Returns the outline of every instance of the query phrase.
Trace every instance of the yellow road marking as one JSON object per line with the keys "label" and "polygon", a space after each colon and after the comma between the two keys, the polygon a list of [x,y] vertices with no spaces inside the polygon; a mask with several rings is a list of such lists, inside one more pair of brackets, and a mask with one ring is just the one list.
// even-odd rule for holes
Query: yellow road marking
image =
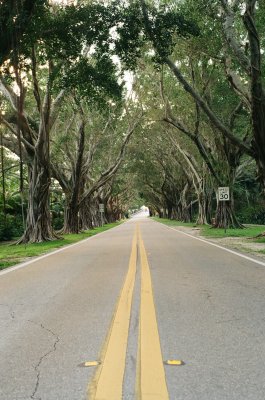
{"label": "yellow road marking", "polygon": [[139,228],[138,233],[138,237],[141,261],[141,295],[139,336],[138,351],[137,382],[136,391],[138,400],[168,400],[169,396],[167,388],[164,368],[160,344],[153,294],[150,270],[144,245]]}
{"label": "yellow road marking", "polygon": [[124,372],[130,319],[131,308],[133,292],[135,281],[137,254],[137,233],[135,231],[133,240],[128,272],[123,286],[109,333],[100,357],[102,363],[98,367],[94,378],[88,388],[88,400],[122,400],[122,389]]}
{"label": "yellow road marking", "polygon": [[88,362],[84,362],[83,366],[86,367],[98,366],[99,364],[99,362],[97,361],[86,361]]}
{"label": "yellow road marking", "polygon": [[181,360],[167,360],[165,363],[165,364],[175,366],[180,366],[184,365],[184,362]]}

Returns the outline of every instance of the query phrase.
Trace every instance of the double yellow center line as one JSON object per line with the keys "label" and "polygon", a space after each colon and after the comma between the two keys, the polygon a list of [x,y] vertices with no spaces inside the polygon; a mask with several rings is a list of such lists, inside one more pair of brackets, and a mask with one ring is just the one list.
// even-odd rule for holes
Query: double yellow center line
{"label": "double yellow center line", "polygon": [[125,365],[132,303],[135,281],[137,258],[137,244],[139,249],[141,264],[141,296],[139,328],[138,352],[136,386],[136,400],[169,400],[166,382],[161,350],[154,302],[150,270],[146,252],[139,227],[137,226],[133,239],[129,267],[127,274],[107,338],[100,357],[101,362],[88,389],[88,400],[122,400]]}

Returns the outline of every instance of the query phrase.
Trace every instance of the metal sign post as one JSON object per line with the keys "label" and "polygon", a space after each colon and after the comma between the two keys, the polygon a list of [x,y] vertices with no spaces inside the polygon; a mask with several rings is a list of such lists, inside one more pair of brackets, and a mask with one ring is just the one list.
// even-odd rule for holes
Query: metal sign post
{"label": "metal sign post", "polygon": [[103,226],[104,225],[103,220],[104,208],[104,204],[103,203],[99,203],[99,210],[101,217],[101,226]]}
{"label": "metal sign post", "polygon": [[[225,202],[230,200],[230,194],[229,187],[219,187],[218,190],[218,197],[219,201]],[[225,234],[226,232],[227,219],[226,212],[226,206],[224,203],[224,210],[225,228]]]}

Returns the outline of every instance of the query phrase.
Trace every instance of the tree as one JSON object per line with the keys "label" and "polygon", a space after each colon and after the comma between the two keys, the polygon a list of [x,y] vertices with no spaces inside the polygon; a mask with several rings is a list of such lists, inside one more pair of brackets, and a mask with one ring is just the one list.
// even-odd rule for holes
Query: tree
{"label": "tree", "polygon": [[8,57],[17,52],[21,42],[25,36],[30,33],[29,27],[31,24],[33,18],[37,18],[43,11],[47,0],[10,0],[2,0],[0,4],[0,66],[6,61]]}
{"label": "tree", "polygon": [[[52,174],[59,182],[65,195],[65,208],[64,233],[77,233],[82,229],[87,229],[100,224],[100,216],[98,210],[98,203],[107,203],[107,193],[105,189],[119,169],[124,158],[125,150],[134,131],[140,122],[141,116],[137,111],[131,115],[122,108],[109,107],[109,111],[90,109],[84,101],[78,105],[80,112],[71,118],[65,131],[61,128],[61,134],[57,135],[57,143],[53,144],[52,163]],[[66,118],[63,112],[62,119]]]}
{"label": "tree", "polygon": [[[204,97],[197,91],[184,75],[170,56],[174,47],[174,38],[172,30],[172,22],[177,18],[181,19],[181,15],[173,12],[167,16],[171,22],[169,26],[161,18],[161,12],[153,7],[149,7],[144,0],[140,0],[142,12],[144,28],[147,36],[151,42],[158,58],[161,63],[165,64],[187,92],[192,96],[196,103],[203,111],[217,130],[227,138],[230,142],[255,159],[258,169],[261,182],[265,188],[265,150],[264,142],[265,138],[264,125],[265,111],[264,84],[262,74],[262,56],[260,48],[260,35],[264,33],[257,21],[259,16],[256,18],[257,14],[264,12],[264,4],[255,0],[237,1],[230,3],[226,1],[221,1],[224,23],[224,27],[223,31],[226,37],[231,53],[222,55],[226,46],[222,46],[221,53],[217,55],[222,63],[226,62],[229,56],[233,57],[233,61],[242,69],[249,82],[251,90],[248,99],[250,103],[251,111],[252,133],[253,135],[251,144],[248,144],[234,135],[230,128],[224,123],[208,104]],[[246,54],[242,50],[242,45],[233,34],[236,30],[235,21],[235,15],[240,16],[242,8],[243,4],[245,8],[243,19],[245,31],[248,35],[249,47]],[[227,77],[240,98],[246,97],[244,90],[237,86],[236,81],[233,77],[240,75],[234,73],[232,78],[231,72]],[[214,11],[217,17],[220,10],[219,3],[214,1],[211,11]],[[163,42],[166,36],[168,39],[165,45]],[[164,35],[157,34],[161,31]],[[188,6],[193,2],[187,2]],[[237,81],[242,82],[239,78]]]}
{"label": "tree", "polygon": [[[127,66],[131,63],[127,56],[127,47],[132,42],[127,31],[129,23],[133,25],[133,16],[137,15],[137,30],[130,29],[137,36],[135,49],[131,45],[129,53],[136,67],[139,56],[139,46],[147,46],[151,45],[154,52],[153,63],[156,68],[165,65],[178,82],[194,101],[195,119],[193,116],[195,130],[187,129],[172,112],[171,104],[165,101],[167,113],[165,121],[181,130],[193,140],[218,185],[230,183],[232,187],[243,153],[255,159],[260,172],[261,170],[263,146],[261,139],[255,136],[253,111],[252,115],[252,131],[240,132],[238,120],[245,114],[245,121],[249,118],[255,95],[248,93],[246,81],[251,85],[256,76],[252,72],[246,75],[246,65],[251,66],[253,52],[247,49],[245,56],[242,50],[242,41],[247,28],[245,19],[250,19],[254,25],[256,37],[256,55],[261,59],[258,47],[258,30],[264,34],[260,22],[262,6],[256,8],[247,1],[244,17],[244,24],[240,21],[243,1],[227,2],[211,2],[206,13],[202,14],[199,10],[205,10],[205,2],[188,0],[178,5],[169,1],[156,4],[142,0],[125,9],[124,16],[124,22],[128,21],[121,30],[122,45],[118,45]],[[226,179],[213,168],[217,161],[211,160],[212,154],[207,154],[207,148],[202,140],[202,135],[198,135],[199,127],[202,123],[208,124],[215,137],[215,149],[222,149],[222,157],[229,169]],[[233,202],[225,205],[219,204],[216,221],[216,226],[224,226],[224,206],[232,226],[238,225],[232,209]],[[219,105],[215,104],[221,80],[224,91],[234,92],[234,101],[230,104],[225,96],[219,94]],[[259,62],[258,70],[260,93],[262,92],[261,62]],[[211,77],[212,72],[207,73],[211,68],[214,72],[214,76],[218,70],[218,79],[213,81]],[[208,88],[212,80],[215,87]],[[257,23],[253,20],[256,12]],[[260,104],[264,101],[259,96]],[[233,106],[228,114],[229,107]],[[259,115],[264,115],[260,110]],[[255,151],[255,146],[260,149]],[[201,69],[203,73],[197,73]],[[172,81],[171,87],[175,87]],[[225,113],[220,112],[221,108]],[[226,40],[221,39],[226,36]]]}
{"label": "tree", "polygon": [[[39,20],[39,27],[33,20],[31,28],[33,32],[15,53],[13,58],[7,61],[2,71],[0,90],[9,104],[9,114],[0,121],[9,129],[10,135],[16,138],[26,154],[26,161],[29,167],[29,186],[27,223],[26,230],[20,242],[37,242],[56,238],[51,226],[49,203],[49,189],[51,180],[50,161],[50,138],[58,113],[63,101],[66,91],[74,87],[85,97],[89,94],[91,102],[104,96],[120,96],[121,89],[117,82],[116,70],[114,65],[107,53],[111,39],[109,30],[113,23],[110,17],[110,12],[103,6],[94,4],[86,6],[72,6],[51,10],[46,8],[43,18]],[[37,112],[31,115],[27,108],[33,98]],[[92,55],[89,51],[92,46],[96,46],[96,50]],[[14,89],[15,83],[19,90],[18,95]],[[13,67],[14,73],[9,73]]]}
{"label": "tree", "polygon": [[12,157],[10,152],[5,149],[1,141],[2,136],[2,132],[0,132],[0,173],[1,188],[0,197],[0,240],[11,240],[13,237],[18,236],[23,232],[24,207],[19,194],[19,185],[20,181],[19,172],[19,160]]}

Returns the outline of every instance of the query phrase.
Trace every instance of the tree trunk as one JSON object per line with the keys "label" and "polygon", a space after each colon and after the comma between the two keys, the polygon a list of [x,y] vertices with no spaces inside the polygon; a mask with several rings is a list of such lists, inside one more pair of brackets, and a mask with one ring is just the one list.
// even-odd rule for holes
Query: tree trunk
{"label": "tree trunk", "polygon": [[81,230],[86,230],[93,229],[94,227],[93,222],[93,218],[91,210],[91,207],[90,202],[89,204],[87,200],[83,202],[82,202],[80,206],[80,226]]}
{"label": "tree trunk", "polygon": [[[98,202],[94,199],[90,199],[90,200],[87,199],[81,203],[80,208],[80,214],[81,228],[82,230],[93,229],[93,228],[101,226],[102,224],[101,216],[99,210]],[[105,217],[103,215],[103,223],[106,223]]]}
{"label": "tree trunk", "polygon": [[183,209],[182,207],[181,217],[181,221],[185,223],[187,223],[191,222],[190,215],[188,208],[189,207],[184,207]]}
{"label": "tree trunk", "polygon": [[217,208],[215,217],[215,221],[213,225],[213,228],[244,228],[244,227],[237,219],[235,215],[234,207],[233,206],[233,202],[229,201],[219,201],[217,205]]}
{"label": "tree trunk", "polygon": [[49,167],[44,165],[38,161],[37,156],[35,156],[32,164],[29,168],[29,185],[28,204],[28,208],[25,231],[22,237],[18,242],[18,244],[23,243],[35,243],[58,239],[53,230],[51,222],[49,199],[50,174]]}
{"label": "tree trunk", "polygon": [[152,217],[155,215],[155,212],[154,212],[152,207],[149,207],[149,216]]}
{"label": "tree trunk", "polygon": [[171,203],[167,202],[167,217],[168,219],[172,219],[172,208],[173,208]]}
{"label": "tree trunk", "polygon": [[[71,233],[78,234],[80,230],[79,218],[79,214],[80,202],[79,203],[81,189],[85,183],[83,178],[82,180],[82,170],[84,150],[85,134],[85,124],[82,118],[79,129],[79,141],[77,155],[77,159],[72,176],[72,188],[69,200],[66,203],[64,217],[64,224],[63,233]],[[67,194],[66,199],[67,201]]]}
{"label": "tree trunk", "polygon": [[157,210],[160,220],[161,219],[163,218],[163,211],[159,208]]}
{"label": "tree trunk", "polygon": [[189,187],[188,182],[184,187],[182,191],[180,196],[181,208],[180,213],[181,211],[180,219],[181,221],[186,223],[191,221],[191,218],[188,205],[187,202],[187,195]]}
{"label": "tree trunk", "polygon": [[197,193],[198,203],[198,214],[196,222],[196,224],[201,225],[203,225],[208,224],[207,217],[207,205],[206,196],[204,192],[199,192],[201,193]]}
{"label": "tree trunk", "polygon": [[75,234],[79,233],[80,229],[79,228],[79,215],[78,217],[79,209],[79,208],[76,202],[70,201],[69,203],[65,205],[64,216],[64,226],[62,232],[65,234],[73,233]]}
{"label": "tree trunk", "polygon": [[119,202],[119,201],[118,197],[114,196],[113,198],[112,196],[108,198],[108,201],[106,198],[101,202],[105,204],[105,219],[107,223],[113,223],[121,219],[125,214]]}
{"label": "tree trunk", "polygon": [[174,206],[172,208],[172,213],[171,218],[172,220],[176,220],[177,218],[177,208],[178,207]]}
{"label": "tree trunk", "polygon": [[256,161],[260,180],[264,190],[265,188],[265,91],[263,79],[261,48],[260,38],[255,19],[256,5],[256,1],[250,0],[246,0],[246,9],[243,18],[244,23],[248,33],[249,46],[250,50],[250,58],[251,66],[250,70],[251,80],[251,105],[253,133],[254,139],[252,144],[254,149],[255,155],[254,157]]}

